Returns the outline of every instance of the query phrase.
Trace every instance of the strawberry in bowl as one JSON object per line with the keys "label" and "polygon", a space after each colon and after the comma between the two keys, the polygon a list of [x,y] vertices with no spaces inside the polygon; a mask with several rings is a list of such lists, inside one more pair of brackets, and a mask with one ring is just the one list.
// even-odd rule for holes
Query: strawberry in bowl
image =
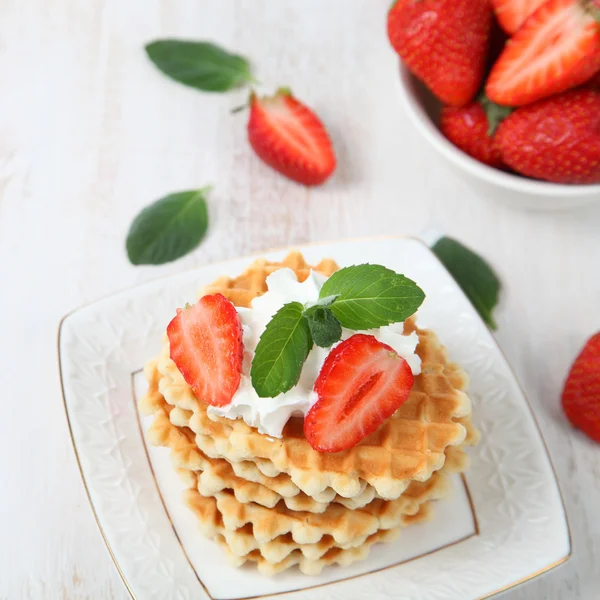
{"label": "strawberry in bowl", "polygon": [[[532,209],[561,209],[585,204],[600,199],[600,114],[597,107],[600,76],[600,0],[530,0],[526,1],[498,0],[486,5],[489,13],[473,0],[398,0],[388,12],[388,37],[401,62],[400,81],[401,96],[408,114],[425,138],[444,156],[461,169],[486,196],[514,206]],[[440,84],[454,78],[456,93],[462,90],[463,96],[450,98]],[[457,53],[461,46],[452,41],[470,40],[469,60]]]}

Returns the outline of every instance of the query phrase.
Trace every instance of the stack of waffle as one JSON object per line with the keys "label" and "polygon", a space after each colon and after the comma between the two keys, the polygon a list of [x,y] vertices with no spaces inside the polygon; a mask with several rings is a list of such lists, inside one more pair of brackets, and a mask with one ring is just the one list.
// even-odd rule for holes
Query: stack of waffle
{"label": "stack of waffle", "polygon": [[[183,499],[197,517],[201,532],[221,545],[234,566],[253,561],[263,573],[274,574],[297,564],[303,573],[316,574],[330,564],[346,565],[366,556],[373,544],[395,539],[403,527],[430,519],[433,501],[449,493],[448,474],[465,471],[468,462],[464,446],[476,443],[478,434],[471,424],[471,404],[465,392],[467,376],[458,365],[448,362],[446,352],[432,331],[417,329],[410,319],[405,325],[406,334],[416,329],[420,340],[416,350],[422,361],[422,373],[417,377],[407,402],[376,431],[351,449],[337,453],[319,453],[304,439],[302,419],[292,417],[285,427],[281,439],[263,435],[242,421],[207,415],[207,405],[194,394],[170,358],[168,342],[158,357],[148,362],[144,371],[150,388],[140,402],[141,412],[154,417],[148,434],[152,444],[169,448],[174,466],[188,488]],[[266,292],[266,276],[280,267],[292,268],[302,282],[312,269],[328,276],[338,267],[328,259],[311,268],[299,253],[292,253],[280,264],[259,260],[237,279],[222,277],[202,293],[222,293],[237,306],[249,307],[253,298]]]}

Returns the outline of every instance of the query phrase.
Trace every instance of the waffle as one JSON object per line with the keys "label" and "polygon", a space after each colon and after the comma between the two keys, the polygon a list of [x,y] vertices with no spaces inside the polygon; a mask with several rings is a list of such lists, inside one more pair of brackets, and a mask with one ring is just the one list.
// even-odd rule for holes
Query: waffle
{"label": "waffle", "polygon": [[219,501],[214,498],[205,498],[196,489],[188,489],[184,495],[185,504],[197,515],[200,530],[208,537],[215,540],[224,549],[231,564],[239,567],[247,561],[256,563],[260,572],[268,575],[272,575],[296,565],[306,574],[318,574],[327,565],[338,564],[344,566],[367,556],[374,543],[392,541],[397,537],[402,527],[425,521],[430,518],[431,512],[429,503],[424,503],[416,514],[403,516],[400,525],[392,529],[383,529],[374,532],[361,541],[360,545],[344,548],[339,547],[331,536],[325,534],[317,542],[304,544],[296,542],[290,534],[285,534],[268,541],[257,541],[252,528],[246,525],[236,530],[227,529]]}
{"label": "waffle", "polygon": [[362,546],[345,550],[334,547],[330,548],[321,558],[312,560],[307,558],[298,550],[294,550],[284,559],[277,563],[272,563],[266,560],[258,550],[254,551],[243,557],[239,557],[233,554],[228,547],[225,539],[221,536],[216,536],[215,541],[224,549],[229,562],[232,566],[239,567],[248,561],[256,564],[259,571],[262,575],[272,576],[298,564],[300,571],[307,575],[319,575],[324,567],[334,565],[347,566],[357,561],[366,559],[372,547],[375,543],[390,542],[396,539],[400,532],[400,528],[393,530],[384,530],[371,535]]}
{"label": "waffle", "polygon": [[251,301],[256,297],[263,294],[267,291],[266,278],[273,272],[281,268],[289,268],[293,270],[300,282],[305,281],[312,269],[328,277],[340,267],[331,259],[324,259],[315,266],[310,266],[305,260],[301,253],[294,251],[290,252],[281,262],[270,262],[263,258],[258,259],[240,276],[233,278],[226,276],[222,276],[201,291],[200,295],[220,293],[230,300],[236,307],[250,307]]}
{"label": "waffle", "polygon": [[[431,515],[430,501],[444,496],[448,489],[448,481],[442,472],[435,473],[426,483],[413,482],[400,499],[391,501],[374,500],[361,510],[352,510],[334,503],[318,515],[289,509],[282,502],[270,509],[252,502],[242,504],[231,492],[219,492],[208,496],[203,493],[201,480],[205,473],[178,467],[177,471],[188,488],[184,495],[185,502],[198,518],[200,531],[223,547],[231,564],[240,565],[247,561],[256,563],[260,572],[272,575],[297,564],[303,573],[318,574],[326,565],[337,564],[346,565],[365,557],[374,543],[391,541],[396,538],[401,527],[429,519]],[[151,384],[148,393],[140,404],[145,413],[157,407],[149,434],[150,442],[170,447],[172,454],[188,455],[188,465],[206,466],[211,461],[205,457],[198,460],[200,451],[195,447],[191,430],[173,425],[168,417],[172,410],[156,392],[155,385]]]}
{"label": "waffle", "polygon": [[[166,404],[163,399],[162,404],[155,412],[153,422],[148,432],[150,441],[153,445],[168,447],[171,451],[171,458],[176,469],[185,474],[192,470],[197,476],[197,480],[194,484],[203,496],[210,496],[226,490],[231,492],[239,503],[246,504],[252,502],[267,508],[273,508],[281,501],[288,510],[315,513],[324,513],[330,503],[320,503],[300,492],[296,496],[286,497],[276,492],[276,488],[285,487],[284,479],[287,475],[279,475],[274,482],[263,476],[261,484],[237,476],[228,462],[222,459],[210,459],[199,450],[195,444],[193,432],[187,426],[175,426],[168,416],[178,410]],[[442,484],[437,482],[434,475],[428,482],[412,482],[397,502],[402,514],[415,514],[420,506],[425,500],[441,497],[445,488]],[[369,485],[363,494],[357,498],[347,499],[336,495],[331,502],[353,510],[365,507],[375,499],[375,490]],[[452,448],[441,472],[445,474],[463,471],[467,464],[465,452],[459,448]],[[152,384],[147,398],[154,397]],[[190,479],[186,477],[186,485],[190,486]]]}
{"label": "waffle", "polygon": [[[436,473],[421,492],[416,508],[408,514],[402,511],[407,504],[401,498],[393,501],[375,500],[361,509],[351,510],[332,502],[323,513],[310,513],[302,511],[291,511],[281,503],[269,509],[252,502],[245,504],[238,502],[230,492],[221,492],[206,497],[198,492],[202,502],[213,510],[218,510],[223,531],[232,551],[241,554],[246,554],[248,530],[254,543],[264,544],[284,536],[298,545],[309,545],[318,543],[324,539],[332,539],[336,547],[346,549],[362,545],[371,534],[383,529],[393,529],[405,524],[405,518],[418,513],[421,505],[427,501],[442,498],[448,491],[448,479],[442,474]],[[203,523],[208,528],[210,524]]]}
{"label": "waffle", "polygon": [[[156,412],[153,423],[149,430],[149,440],[153,445],[169,447],[174,468],[198,472],[198,490],[206,496],[229,489],[240,503],[254,502],[268,508],[274,507],[279,501],[283,501],[287,508],[294,511],[323,512],[327,508],[329,501],[319,502],[299,491],[286,474],[282,474],[274,478],[268,478],[259,472],[254,474],[257,481],[244,478],[241,473],[237,475],[232,465],[223,459],[213,459],[206,456],[195,444],[195,435],[189,428],[173,425],[169,418],[169,409],[162,408]],[[350,509],[362,508],[375,498],[375,491],[369,485],[361,495],[350,499],[334,496],[330,501],[340,504]],[[238,470],[243,470],[246,466],[237,463]],[[172,409],[171,414],[178,409]]]}
{"label": "waffle", "polygon": [[[264,435],[241,420],[231,420],[207,414],[207,405],[196,398],[170,358],[168,340],[159,356],[144,367],[150,390],[140,401],[140,411],[155,418],[148,432],[150,443],[169,448],[173,464],[186,486],[185,503],[196,514],[201,531],[224,548],[231,564],[255,563],[261,573],[274,574],[296,565],[303,573],[316,574],[329,564],[345,565],[366,557],[374,543],[394,540],[402,527],[429,519],[432,501],[445,496],[449,486],[448,473],[464,471],[469,463],[463,446],[476,443],[479,435],[471,423],[471,403],[465,392],[468,377],[459,366],[448,361],[446,351],[432,331],[418,329],[412,319],[405,322],[405,333],[417,332],[419,339],[417,350],[423,365],[406,403],[374,433],[347,451],[332,454],[313,451],[303,435],[303,419],[291,418],[285,426],[281,440]],[[240,277],[222,277],[203,290],[203,294],[221,293],[239,307],[249,307],[253,299],[267,291],[266,277],[281,267],[292,268],[300,282],[308,278],[311,268],[297,251],[280,262],[256,261]],[[339,267],[328,258],[311,269],[330,275]]]}
{"label": "waffle", "polygon": [[464,392],[467,382],[466,374],[458,366],[448,362],[446,351],[432,331],[417,329],[409,320],[405,326],[407,333],[415,329],[419,337],[417,352],[422,360],[422,373],[416,377],[408,401],[374,433],[349,450],[337,453],[320,453],[311,448],[303,435],[303,419],[291,418],[286,425],[281,440],[261,434],[241,420],[233,420],[207,415],[205,403],[197,399],[169,357],[168,344],[158,358],[159,390],[169,404],[193,413],[188,425],[196,434],[196,445],[210,458],[226,458],[231,463],[253,462],[261,473],[272,478],[286,472],[301,491],[319,501],[327,501],[321,494],[351,498],[363,493],[367,484],[374,488],[378,496],[388,499],[398,498],[413,480],[425,481],[444,465],[446,448],[476,441],[475,432],[469,432],[471,407],[470,400]]}

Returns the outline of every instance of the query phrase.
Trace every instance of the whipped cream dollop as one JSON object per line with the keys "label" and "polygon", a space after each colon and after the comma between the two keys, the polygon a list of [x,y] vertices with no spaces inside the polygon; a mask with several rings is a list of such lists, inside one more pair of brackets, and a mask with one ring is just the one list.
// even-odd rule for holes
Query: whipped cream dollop
{"label": "whipped cream dollop", "polygon": [[[320,290],[327,278],[313,271],[304,282],[299,282],[292,269],[284,268],[276,271],[267,277],[268,292],[252,301],[251,308],[237,308],[243,328],[244,358],[240,385],[229,404],[221,407],[209,406],[207,410],[209,417],[217,416],[232,419],[242,418],[247,424],[270,436],[280,438],[285,425],[292,416],[305,416],[318,399],[313,387],[321,368],[331,349],[313,346],[303,367],[298,384],[288,391],[273,398],[261,398],[253,388],[250,375],[251,363],[260,338],[270,320],[284,304],[295,301],[305,304],[317,301]],[[403,323],[395,323],[381,328],[359,332],[343,328],[341,340],[345,340],[357,333],[369,334],[391,347],[406,360],[415,376],[421,372],[421,359],[414,353],[419,339],[415,332],[408,335],[403,335]]]}

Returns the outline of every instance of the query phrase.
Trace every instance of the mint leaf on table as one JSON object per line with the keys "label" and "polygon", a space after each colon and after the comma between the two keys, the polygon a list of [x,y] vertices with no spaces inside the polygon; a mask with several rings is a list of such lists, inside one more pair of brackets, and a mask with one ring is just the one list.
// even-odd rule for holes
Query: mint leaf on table
{"label": "mint leaf on table", "polygon": [[304,316],[308,323],[313,340],[316,345],[320,347],[328,348],[341,339],[342,331],[342,325],[329,308],[322,306],[316,305],[304,311]]}
{"label": "mint leaf on table", "polygon": [[150,59],[160,71],[169,77],[183,84],[208,92],[223,92],[231,90],[253,81],[249,62],[244,57],[230,53],[223,49],[209,42],[198,42],[170,39],[153,41],[146,46],[146,51]]}
{"label": "mint leaf on table", "polygon": [[432,250],[450,273],[474,306],[484,321],[493,329],[497,327],[492,315],[493,310],[497,304],[501,283],[491,267],[479,256],[455,240],[447,237],[443,237],[432,246]]}
{"label": "mint leaf on table", "polygon": [[344,327],[356,330],[371,329],[403,321],[416,312],[426,296],[415,282],[380,265],[361,264],[344,268],[332,274],[320,290],[320,298],[334,295],[338,296],[329,308]]}
{"label": "mint leaf on table", "polygon": [[127,254],[132,265],[142,265],[146,264],[157,265],[170,262],[185,255],[196,247],[206,234],[208,223],[208,215],[205,197],[210,187],[198,190],[181,192],[169,195],[144,208],[135,218],[130,228],[126,242]]}
{"label": "mint leaf on table", "polygon": [[251,368],[251,376],[252,384],[259,397],[274,397],[281,393],[286,392],[297,384],[305,361],[312,347],[313,343],[308,322],[303,316],[304,308],[300,302],[292,302],[285,305],[279,310],[268,324],[257,345]]}

